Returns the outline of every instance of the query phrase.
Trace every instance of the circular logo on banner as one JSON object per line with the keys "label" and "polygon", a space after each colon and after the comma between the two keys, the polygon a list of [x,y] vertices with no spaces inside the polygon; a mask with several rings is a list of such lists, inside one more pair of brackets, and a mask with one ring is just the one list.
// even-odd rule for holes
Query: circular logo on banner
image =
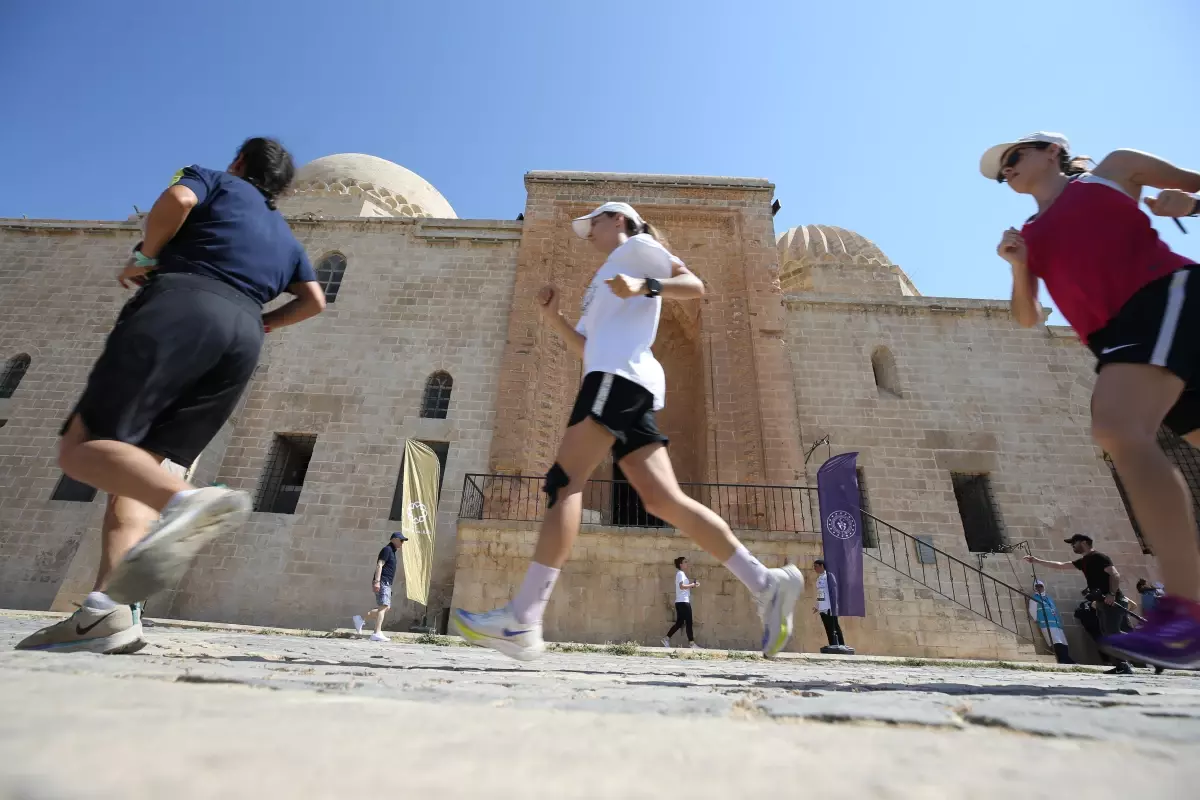
{"label": "circular logo on banner", "polygon": [[427,520],[427,510],[423,503],[418,501],[412,503],[409,508],[409,514],[411,522],[415,526],[419,526],[425,524]]}
{"label": "circular logo on banner", "polygon": [[853,537],[856,531],[856,525],[852,515],[845,511],[839,510],[833,512],[827,517],[826,524],[831,534],[837,538],[845,540]]}

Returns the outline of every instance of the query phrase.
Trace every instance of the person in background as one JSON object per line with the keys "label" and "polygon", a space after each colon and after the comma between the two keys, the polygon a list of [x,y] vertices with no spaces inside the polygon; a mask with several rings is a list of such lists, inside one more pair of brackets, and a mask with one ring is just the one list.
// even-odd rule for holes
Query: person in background
{"label": "person in background", "polygon": [[[1076,569],[1084,573],[1086,582],[1085,599],[1096,612],[1100,634],[1104,637],[1111,637],[1121,633],[1126,622],[1127,601],[1120,587],[1120,576],[1111,558],[1093,549],[1092,537],[1082,534],[1076,534],[1063,542],[1071,545],[1073,552],[1080,557],[1072,561],[1051,561],[1030,555],[1024,557],[1024,561],[1058,570]],[[1118,659],[1109,674],[1132,674],[1132,667],[1128,660]]]}
{"label": "person in background", "polygon": [[816,559],[812,565],[817,575],[817,603],[814,609],[814,613],[818,613],[824,627],[830,647],[839,646],[845,646],[845,640],[840,625],[834,604],[836,597],[836,580],[826,571],[824,559]]}
{"label": "person in background", "polygon": [[1055,653],[1057,662],[1063,664],[1072,664],[1076,663],[1070,656],[1068,644],[1054,600],[1047,594],[1043,581],[1037,580],[1034,584],[1034,593],[1029,602],[1029,615],[1036,623],[1047,643]]}
{"label": "person in background", "polygon": [[1152,612],[1157,603],[1160,596],[1159,591],[1156,586],[1149,583],[1143,578],[1138,580],[1136,587],[1138,594],[1141,599],[1141,603],[1143,614],[1148,614]]}
{"label": "person in background", "polygon": [[674,580],[676,619],[674,624],[662,640],[662,646],[671,647],[670,639],[681,627],[685,629],[690,648],[698,648],[694,641],[692,608],[690,600],[690,591],[699,586],[699,581],[690,581],[685,571],[690,564],[684,556],[675,558],[674,563],[677,571]]}
{"label": "person in background", "polygon": [[[377,606],[366,614],[367,618],[375,615],[375,632],[370,636],[370,641],[383,642],[391,641],[382,632],[385,616],[391,605],[392,587],[396,573],[397,553],[407,538],[400,531],[392,534],[389,542],[380,550],[372,582],[372,589],[375,595]],[[365,623],[364,616],[356,615],[352,618],[356,632],[361,633]]]}

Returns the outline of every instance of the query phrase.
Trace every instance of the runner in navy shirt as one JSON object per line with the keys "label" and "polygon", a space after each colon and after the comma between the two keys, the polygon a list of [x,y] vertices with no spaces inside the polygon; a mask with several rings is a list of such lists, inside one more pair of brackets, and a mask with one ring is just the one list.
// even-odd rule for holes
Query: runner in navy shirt
{"label": "runner in navy shirt", "polygon": [[[66,475],[108,493],[100,565],[93,590],[72,617],[25,638],[18,649],[128,653],[145,646],[137,602],[176,584],[203,543],[239,527],[251,511],[248,493],[218,487],[195,489],[181,477],[228,419],[257,366],[265,331],[309,318],[324,309],[324,297],[303,249],[274,205],[295,174],[291,156],[277,141],[256,137],[243,143],[233,163],[223,172],[193,166],[182,170],[146,216],[144,238],[117,277],[122,285],[142,287],[123,309],[62,432],[59,463]],[[287,290],[295,298],[264,316],[261,306]]]}

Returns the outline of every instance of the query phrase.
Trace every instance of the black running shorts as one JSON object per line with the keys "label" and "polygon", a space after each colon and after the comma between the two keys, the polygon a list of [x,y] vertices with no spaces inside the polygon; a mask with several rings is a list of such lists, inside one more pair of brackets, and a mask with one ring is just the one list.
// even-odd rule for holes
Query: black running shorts
{"label": "black running shorts", "polygon": [[637,383],[611,373],[591,372],[584,377],[569,420],[568,428],[590,417],[606,428],[616,439],[612,449],[615,463],[632,452],[645,446],[660,442],[667,445],[669,439],[660,432],[655,423],[652,393]]}
{"label": "black running shorts", "polygon": [[1185,382],[1186,388],[1163,422],[1181,437],[1200,427],[1200,266],[1192,266],[1155,280],[1138,291],[1105,326],[1091,335],[1086,343],[1098,359],[1097,372],[1110,363],[1150,364],[1165,368]]}
{"label": "black running shorts", "polygon": [[231,415],[258,362],[264,336],[261,305],[238,290],[215,279],[199,275],[174,273],[156,276],[124,306],[100,356],[89,375],[85,390],[62,431],[78,413],[92,438],[132,443],[186,467],[191,465]]}

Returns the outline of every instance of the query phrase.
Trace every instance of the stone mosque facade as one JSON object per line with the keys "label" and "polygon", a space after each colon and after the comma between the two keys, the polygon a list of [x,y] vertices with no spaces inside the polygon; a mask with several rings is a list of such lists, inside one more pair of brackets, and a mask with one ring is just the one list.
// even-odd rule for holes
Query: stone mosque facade
{"label": "stone mosque facade", "polygon": [[[813,491],[818,467],[833,454],[858,451],[863,505],[873,516],[865,565],[867,617],[842,620],[848,640],[861,653],[943,657],[1046,658],[1017,596],[1000,596],[999,584],[1030,591],[1029,567],[1005,551],[1022,543],[1043,558],[1070,558],[1064,538],[1084,532],[1114,558],[1131,592],[1136,577],[1156,578],[1111,471],[1088,434],[1092,357],[1068,329],[1045,325],[1023,331],[1002,301],[925,297],[880,248],[858,233],[825,224],[775,231],[773,185],[765,179],[538,171],[526,173],[527,204],[518,220],[460,219],[435,187],[405,168],[366,154],[322,157],[300,169],[291,195],[280,203],[333,300],[321,317],[270,335],[258,372],[233,418],[189,471],[197,483],[220,483],[253,493],[257,510],[243,530],[206,548],[177,587],[149,600],[148,616],[320,629],[342,627],[367,605],[374,557],[397,523],[397,487],[405,439],[430,442],[444,462],[430,607],[397,598],[388,628],[440,627],[451,604],[482,610],[504,602],[518,585],[536,538],[540,479],[552,462],[582,367],[538,320],[533,297],[543,283],[557,283],[570,316],[600,259],[567,223],[604,200],[627,200],[665,233],[670,246],[709,287],[702,301],[666,301],[655,351],[667,370],[667,406],[660,418],[680,481],[728,517],[741,539],[771,567],[791,558],[809,576],[792,650],[813,651],[826,642],[815,614],[811,561],[822,550]],[[125,221],[0,219],[0,607],[68,610],[91,588],[105,497],[64,479],[56,463],[57,434],[127,294],[113,278],[140,233],[137,218]],[[698,641],[705,647],[756,648],[758,628],[750,595],[686,538],[613,501],[620,473],[608,463],[587,495],[584,529],[547,612],[548,640],[656,644],[672,621],[672,558],[688,554],[701,584],[694,594]],[[1081,575],[1046,574],[1077,654],[1088,652],[1070,613],[1080,598]],[[917,579],[917,563],[940,576]]]}

